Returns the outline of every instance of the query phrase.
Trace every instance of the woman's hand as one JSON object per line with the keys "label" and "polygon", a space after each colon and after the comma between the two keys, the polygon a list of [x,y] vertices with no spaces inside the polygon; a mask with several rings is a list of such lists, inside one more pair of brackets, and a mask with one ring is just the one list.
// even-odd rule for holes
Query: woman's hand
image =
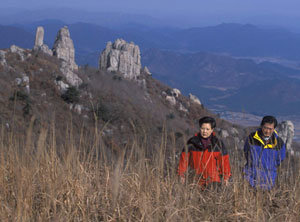
{"label": "woman's hand", "polygon": [[229,184],[229,180],[227,179],[228,180],[224,180],[225,186],[228,186]]}
{"label": "woman's hand", "polygon": [[180,180],[183,185],[185,182],[185,177],[180,177]]}

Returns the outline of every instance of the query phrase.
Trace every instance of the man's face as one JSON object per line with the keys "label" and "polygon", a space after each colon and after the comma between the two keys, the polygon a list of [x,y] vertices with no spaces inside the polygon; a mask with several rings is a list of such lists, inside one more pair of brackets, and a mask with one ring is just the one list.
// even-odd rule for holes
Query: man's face
{"label": "man's face", "polygon": [[271,123],[265,123],[262,127],[262,132],[265,137],[269,137],[273,134],[274,130],[274,123],[270,124]]}

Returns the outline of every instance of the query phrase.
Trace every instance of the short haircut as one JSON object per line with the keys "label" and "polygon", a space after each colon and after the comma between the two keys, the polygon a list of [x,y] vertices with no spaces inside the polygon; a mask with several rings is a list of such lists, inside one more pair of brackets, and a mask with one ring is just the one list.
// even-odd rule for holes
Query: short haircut
{"label": "short haircut", "polygon": [[264,116],[261,122],[261,126],[260,124],[261,127],[264,126],[265,123],[269,123],[270,124],[274,123],[274,128],[278,127],[277,126],[277,119],[273,116]]}
{"label": "short haircut", "polygon": [[201,129],[202,124],[207,123],[209,123],[210,124],[212,129],[214,129],[216,126],[216,122],[214,118],[206,116],[207,117],[204,117],[200,119],[199,120],[199,126]]}

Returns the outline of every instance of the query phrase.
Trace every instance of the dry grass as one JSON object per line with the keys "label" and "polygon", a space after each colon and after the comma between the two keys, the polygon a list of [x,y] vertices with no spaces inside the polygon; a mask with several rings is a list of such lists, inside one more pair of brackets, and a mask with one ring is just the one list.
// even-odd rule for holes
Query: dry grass
{"label": "dry grass", "polygon": [[56,145],[56,132],[52,126],[41,128],[36,140],[30,125],[25,135],[17,135],[13,132],[8,132],[2,126],[0,142],[0,221],[7,221],[300,221],[300,211],[299,164],[288,160],[281,170],[279,186],[270,192],[254,192],[242,180],[241,173],[242,157],[238,151],[232,152],[231,157],[233,176],[229,187],[224,187],[217,191],[203,191],[196,185],[192,183],[184,184],[179,183],[176,173],[177,164],[176,147],[167,151],[166,138],[166,133],[162,133],[161,144],[157,145],[151,145],[152,154],[146,153],[147,144],[136,137],[124,147],[113,144],[109,147],[105,147],[101,137],[101,129],[94,129],[94,135],[87,136],[83,132],[77,143],[72,136],[72,129],[69,129],[64,144]]}

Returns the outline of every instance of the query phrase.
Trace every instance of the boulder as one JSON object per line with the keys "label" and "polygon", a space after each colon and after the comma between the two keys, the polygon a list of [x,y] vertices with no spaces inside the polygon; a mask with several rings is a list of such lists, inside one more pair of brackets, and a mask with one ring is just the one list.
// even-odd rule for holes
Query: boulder
{"label": "boulder", "polygon": [[186,113],[189,111],[180,103],[179,106],[179,110]]}
{"label": "boulder", "polygon": [[179,90],[175,88],[172,90],[172,92],[173,96],[177,98],[180,94],[181,96],[181,94],[180,90]]}
{"label": "boulder", "polygon": [[190,101],[197,104],[201,105],[201,103],[199,99],[194,95],[193,96],[190,92],[189,97]]}
{"label": "boulder", "polygon": [[145,75],[152,75],[152,74],[146,66],[145,66],[142,71]]}
{"label": "boulder", "polygon": [[78,87],[82,82],[83,82],[81,78],[79,78],[77,74],[76,75],[70,67],[68,63],[64,61],[62,61],[61,65],[60,70],[65,77],[67,81],[70,85]]}
{"label": "boulder", "polygon": [[176,104],[176,98],[172,96],[166,96],[166,100],[173,106],[177,105]]}
{"label": "boulder", "polygon": [[10,47],[10,51],[13,53],[15,53],[19,55],[21,59],[21,61],[24,61],[25,59],[25,49],[19,47],[15,45],[13,45]]}
{"label": "boulder", "polygon": [[65,93],[70,86],[62,81],[61,80],[57,81],[55,79],[55,84],[56,84],[61,93]]}
{"label": "boulder", "polygon": [[30,92],[30,82],[29,78],[26,74],[22,73],[22,78],[17,78],[16,77],[15,82],[18,87],[23,87],[28,95]]}
{"label": "boulder", "polygon": [[7,64],[6,59],[6,51],[2,50],[0,50],[0,64],[4,66],[5,65]]}
{"label": "boulder", "polygon": [[172,96],[177,98],[180,94],[181,96],[181,94],[180,90],[179,90],[175,88],[173,89],[167,89],[165,92],[167,95]]}

